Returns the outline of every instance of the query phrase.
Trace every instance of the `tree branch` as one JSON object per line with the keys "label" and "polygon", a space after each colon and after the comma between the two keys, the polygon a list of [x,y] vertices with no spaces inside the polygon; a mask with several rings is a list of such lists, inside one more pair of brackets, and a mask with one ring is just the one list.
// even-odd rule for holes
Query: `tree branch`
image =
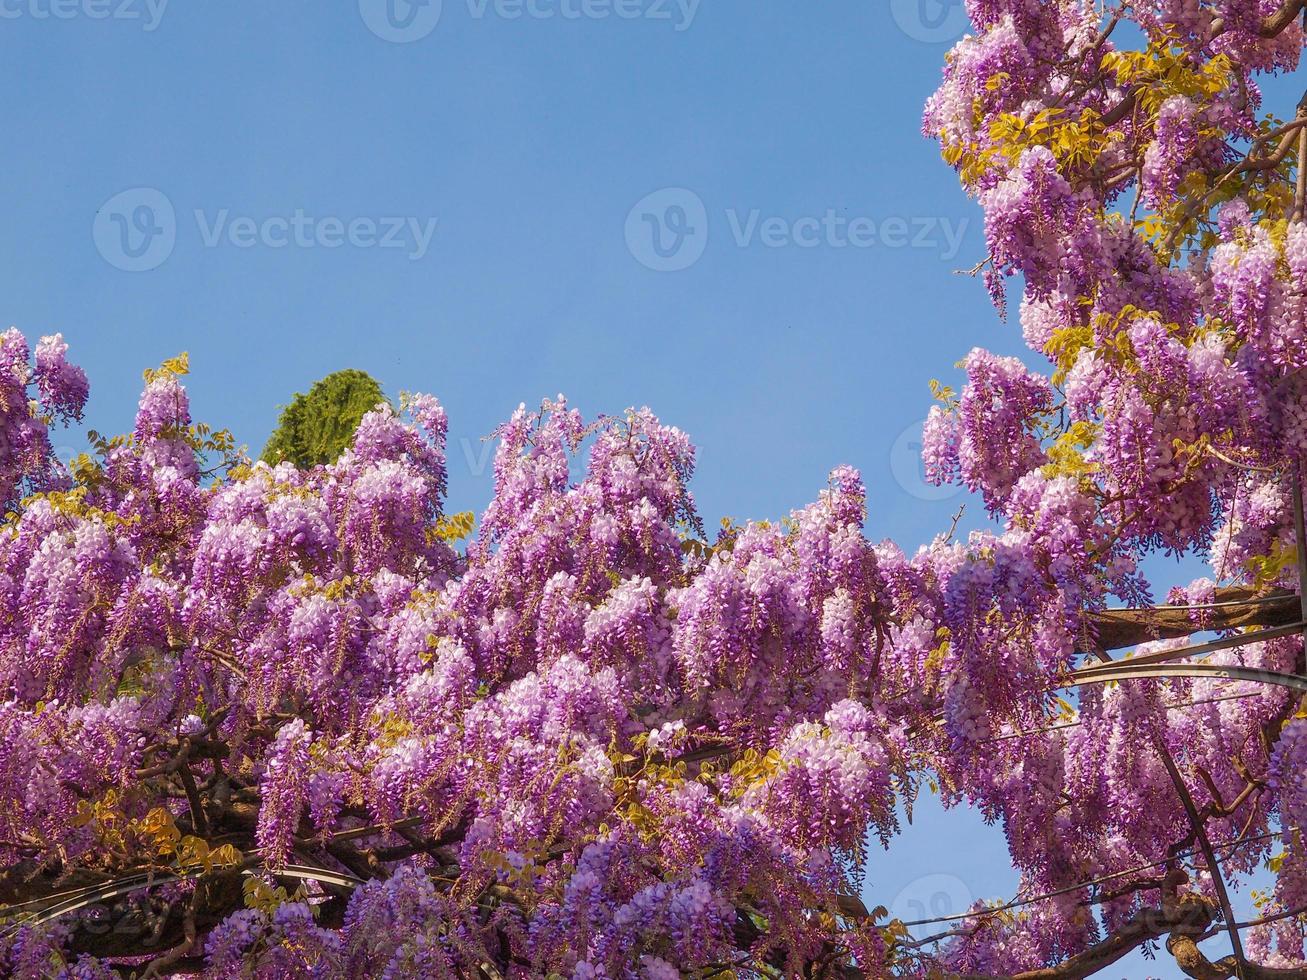
{"label": "tree branch", "polygon": [[[1009,980],[1082,980],[1111,965],[1145,942],[1161,939],[1177,928],[1193,929],[1200,934],[1211,922],[1212,914],[1210,907],[1195,897],[1187,897],[1170,908],[1166,905],[1145,909],[1138,913],[1115,933],[1080,953],[1054,966],[1019,973]],[[963,980],[998,980],[984,975],[969,975]]]}
{"label": "tree branch", "polygon": [[1296,594],[1283,591],[1259,596],[1252,587],[1238,586],[1218,590],[1215,603],[1198,607],[1162,606],[1140,609],[1107,610],[1091,613],[1087,618],[1097,635],[1097,646],[1104,650],[1120,649],[1160,639],[1178,638],[1209,630],[1225,630],[1251,626],[1283,626],[1299,621],[1299,600]]}

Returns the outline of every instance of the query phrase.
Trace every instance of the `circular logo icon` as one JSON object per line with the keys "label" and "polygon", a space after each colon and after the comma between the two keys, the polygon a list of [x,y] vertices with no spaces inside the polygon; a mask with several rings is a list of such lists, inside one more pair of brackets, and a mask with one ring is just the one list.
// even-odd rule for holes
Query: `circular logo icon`
{"label": "circular logo icon", "polygon": [[625,225],[625,238],[628,249],[634,258],[649,269],[662,272],[681,271],[696,263],[706,249],[708,237],[708,221],[705,205],[698,195],[686,188],[666,188],[644,196],[629,212]]}
{"label": "circular logo icon", "polygon": [[439,22],[442,10],[442,0],[359,0],[359,11],[364,22],[372,33],[383,40],[394,43],[410,43],[423,39],[433,31]]}
{"label": "circular logo icon", "polygon": [[167,196],[155,188],[140,187],[127,190],[113,196],[97,211],[93,225],[93,236],[97,250],[109,264],[124,271],[141,272],[157,268],[171,255],[175,245],[177,228],[174,208]]}
{"label": "circular logo icon", "polygon": [[964,492],[964,487],[956,482],[937,486],[927,480],[922,459],[923,440],[922,435],[924,420],[912,424],[903,430],[892,445],[890,453],[890,468],[895,481],[902,490],[917,499],[924,501],[941,501],[953,498]]}
{"label": "circular logo icon", "polygon": [[902,889],[889,907],[890,918],[906,923],[920,922],[965,913],[975,901],[968,885],[956,876],[944,873],[934,873],[917,878]]}
{"label": "circular logo icon", "polygon": [[900,30],[909,37],[915,40],[928,43],[949,43],[959,38],[966,32],[969,22],[963,0],[890,0],[891,13]]}

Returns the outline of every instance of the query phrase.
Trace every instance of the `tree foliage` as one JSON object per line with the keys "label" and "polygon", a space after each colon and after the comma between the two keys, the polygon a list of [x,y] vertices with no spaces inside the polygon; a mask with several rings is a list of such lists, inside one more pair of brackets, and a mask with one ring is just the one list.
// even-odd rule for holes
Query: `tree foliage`
{"label": "tree foliage", "polygon": [[301,468],[332,462],[350,445],[357,425],[364,415],[386,400],[379,383],[365,372],[353,368],[332,373],[314,383],[307,394],[296,392],[290,404],[283,408],[277,429],[271,434],[261,458],[273,465],[286,460]]}

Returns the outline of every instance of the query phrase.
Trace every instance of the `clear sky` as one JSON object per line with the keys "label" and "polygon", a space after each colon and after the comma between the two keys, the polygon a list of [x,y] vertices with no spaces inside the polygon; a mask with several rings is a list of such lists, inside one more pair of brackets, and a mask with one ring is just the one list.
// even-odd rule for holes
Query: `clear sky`
{"label": "clear sky", "polygon": [[[920,110],[963,23],[957,0],[834,0],[810,4],[699,0],[276,0],[0,0],[0,130],[6,139],[0,195],[0,316],[34,337],[61,330],[93,380],[89,422],[106,433],[129,427],[144,368],[186,349],[195,414],[259,450],[288,396],[332,370],[357,366],[388,388],[434,392],[451,413],[451,508],[479,510],[487,502],[490,458],[479,440],[518,405],[562,392],[587,415],[646,404],[694,437],[701,451],[695,491],[706,519],[779,516],[812,500],[835,464],[859,466],[869,486],[871,536],[892,536],[909,551],[945,528],[960,498],[922,484],[914,446],[933,376],[956,382],[955,364],[973,345],[1019,353],[1019,330],[999,324],[978,281],[958,274],[983,256],[981,217],[920,131]],[[1014,883],[999,830],[924,803],[918,824],[868,867],[868,898],[907,918],[958,911],[970,898],[1008,895]],[[1134,958],[1111,976],[1179,975]]]}

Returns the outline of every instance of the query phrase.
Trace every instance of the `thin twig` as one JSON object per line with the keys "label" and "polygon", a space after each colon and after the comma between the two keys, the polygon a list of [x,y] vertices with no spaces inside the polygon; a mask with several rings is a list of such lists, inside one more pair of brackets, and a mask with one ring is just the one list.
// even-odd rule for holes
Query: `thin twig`
{"label": "thin twig", "polygon": [[1240,935],[1222,873],[1205,826],[1205,820],[1199,813],[1191,795],[1166,745],[1159,735],[1154,736],[1155,745],[1176,788],[1207,863],[1227,927],[1235,958],[1236,976],[1243,978],[1245,958]]}

